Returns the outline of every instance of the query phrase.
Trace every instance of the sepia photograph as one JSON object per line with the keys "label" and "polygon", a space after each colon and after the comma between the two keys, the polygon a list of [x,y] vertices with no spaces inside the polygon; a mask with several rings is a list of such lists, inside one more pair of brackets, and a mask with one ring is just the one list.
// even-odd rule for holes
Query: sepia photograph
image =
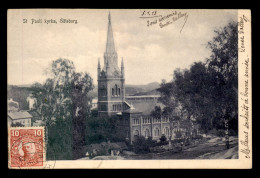
{"label": "sepia photograph", "polygon": [[8,167],[14,169],[97,168],[248,168],[252,168],[251,63],[251,10],[144,9],[9,9],[7,23],[7,48],[8,52],[7,69],[7,83]]}

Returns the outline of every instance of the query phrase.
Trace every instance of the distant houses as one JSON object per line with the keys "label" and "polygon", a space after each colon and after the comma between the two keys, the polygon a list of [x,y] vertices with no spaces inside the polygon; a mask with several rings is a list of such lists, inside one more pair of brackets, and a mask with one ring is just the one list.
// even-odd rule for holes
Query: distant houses
{"label": "distant houses", "polygon": [[20,126],[31,127],[31,123],[32,115],[31,115],[26,111],[12,111],[14,112],[9,112],[8,115],[8,126]]}
{"label": "distant houses", "polygon": [[[44,124],[41,119],[41,115],[36,111],[32,110],[33,108],[33,104],[31,104],[30,110],[26,111],[24,110],[20,110],[19,105],[19,103],[10,98],[7,102],[8,110],[7,115],[8,125],[9,127],[18,126],[30,127],[33,126],[39,126],[44,125]],[[29,100],[29,104],[34,101],[32,99],[31,102]]]}

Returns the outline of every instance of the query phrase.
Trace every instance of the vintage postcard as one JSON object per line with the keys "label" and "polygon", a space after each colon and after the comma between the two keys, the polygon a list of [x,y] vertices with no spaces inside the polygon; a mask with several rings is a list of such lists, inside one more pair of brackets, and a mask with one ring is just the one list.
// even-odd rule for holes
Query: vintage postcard
{"label": "vintage postcard", "polygon": [[8,76],[7,118],[8,136],[8,165],[10,169],[134,169],[172,169],[176,168],[187,169],[248,169],[252,168],[252,115],[251,30],[251,10],[167,9],[9,9],[7,22],[8,50],[7,70]]}

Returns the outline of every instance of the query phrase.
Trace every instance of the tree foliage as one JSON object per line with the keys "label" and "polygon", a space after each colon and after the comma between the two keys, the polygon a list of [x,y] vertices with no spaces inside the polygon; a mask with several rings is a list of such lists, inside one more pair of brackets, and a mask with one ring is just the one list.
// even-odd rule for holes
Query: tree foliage
{"label": "tree foliage", "polygon": [[86,143],[89,144],[105,142],[109,141],[114,142],[120,142],[125,141],[125,139],[124,134],[119,133],[122,131],[122,130],[119,118],[117,116],[107,117],[95,117],[91,116],[87,121],[86,138]]}
{"label": "tree foliage", "polygon": [[160,100],[165,106],[162,112],[175,120],[180,120],[195,121],[200,124],[201,127],[204,132],[214,129],[224,129],[224,120],[228,121],[230,126],[228,126],[237,132],[237,117],[238,103],[237,99],[238,81],[238,59],[237,48],[238,50],[237,41],[237,23],[231,21],[227,26],[215,30],[215,35],[212,40],[207,45],[208,49],[211,50],[211,56],[204,62],[194,62],[189,69],[182,70],[178,69],[174,71],[172,82],[167,82],[163,81],[158,91],[160,92],[161,96]]}
{"label": "tree foliage", "polygon": [[[76,159],[81,156],[81,149],[85,143],[85,136],[86,120],[89,116],[90,110],[90,97],[88,96],[88,92],[93,89],[93,84],[92,79],[88,74],[78,73],[76,71],[72,61],[65,59],[58,59],[53,61],[49,70],[50,77],[46,80],[44,84],[36,83],[31,87],[33,97],[36,98],[36,108],[41,114],[46,124],[46,136],[47,150],[47,159]],[[57,155],[48,154],[49,153],[54,153]]]}

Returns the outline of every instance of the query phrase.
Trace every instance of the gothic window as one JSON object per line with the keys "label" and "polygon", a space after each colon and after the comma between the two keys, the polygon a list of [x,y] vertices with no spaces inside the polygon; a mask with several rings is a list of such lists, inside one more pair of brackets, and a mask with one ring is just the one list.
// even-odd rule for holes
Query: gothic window
{"label": "gothic window", "polygon": [[160,133],[159,128],[156,128],[154,131],[154,135],[157,136],[159,136],[159,131]]}
{"label": "gothic window", "polygon": [[139,135],[139,131],[137,130],[135,130],[134,133],[134,140],[136,140],[137,139]]}
{"label": "gothic window", "polygon": [[103,84],[100,90],[100,96],[105,96],[106,94],[106,90],[104,85]]}
{"label": "gothic window", "polygon": [[112,96],[114,96],[114,88],[112,88]]}
{"label": "gothic window", "polygon": [[164,135],[169,136],[170,135],[170,131],[168,127],[165,127],[164,130]]}
{"label": "gothic window", "polygon": [[115,94],[117,97],[118,93],[118,88],[116,84],[115,86]]}
{"label": "gothic window", "polygon": [[146,129],[144,133],[145,137],[149,137],[150,136],[150,132],[149,129]]}
{"label": "gothic window", "polygon": [[118,94],[120,97],[120,88],[118,88]]}
{"label": "gothic window", "polygon": [[137,136],[139,135],[139,131],[137,130],[135,130],[134,135]]}

